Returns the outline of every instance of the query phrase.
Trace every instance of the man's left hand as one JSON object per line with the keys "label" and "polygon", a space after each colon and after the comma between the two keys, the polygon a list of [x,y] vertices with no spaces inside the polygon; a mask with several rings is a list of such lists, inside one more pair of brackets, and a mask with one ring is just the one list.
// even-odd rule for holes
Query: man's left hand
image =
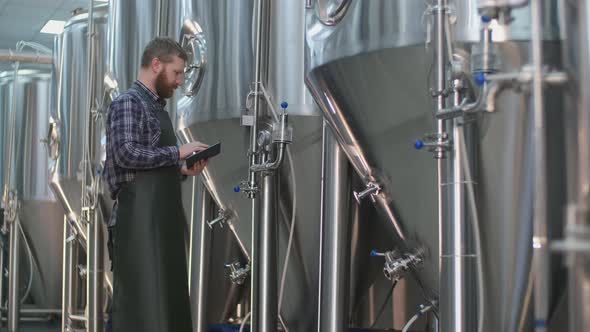
{"label": "man's left hand", "polygon": [[190,169],[185,166],[187,165],[182,165],[181,169],[181,173],[184,175],[191,176],[195,176],[201,173],[204,168],[207,164],[207,160],[198,160]]}

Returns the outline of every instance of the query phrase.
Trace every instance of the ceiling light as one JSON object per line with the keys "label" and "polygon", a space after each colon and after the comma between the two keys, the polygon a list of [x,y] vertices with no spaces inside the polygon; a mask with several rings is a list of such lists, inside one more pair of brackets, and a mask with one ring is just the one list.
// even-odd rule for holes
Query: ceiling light
{"label": "ceiling light", "polygon": [[49,20],[43,27],[40,32],[42,33],[53,34],[59,34],[63,32],[65,24],[65,21],[53,20]]}

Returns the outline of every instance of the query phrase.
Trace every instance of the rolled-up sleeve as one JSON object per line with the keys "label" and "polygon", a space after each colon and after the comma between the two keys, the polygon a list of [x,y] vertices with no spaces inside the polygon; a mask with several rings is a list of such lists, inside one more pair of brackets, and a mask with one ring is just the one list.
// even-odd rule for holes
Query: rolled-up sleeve
{"label": "rolled-up sleeve", "polygon": [[152,140],[151,144],[142,140],[143,124],[145,116],[141,102],[130,96],[123,95],[112,103],[110,106],[107,119],[107,128],[111,133],[110,137],[112,141],[113,153],[113,160],[119,167],[131,169],[148,169],[176,165],[179,160],[179,150],[177,146],[172,146],[158,147],[153,143],[158,141],[159,137]]}

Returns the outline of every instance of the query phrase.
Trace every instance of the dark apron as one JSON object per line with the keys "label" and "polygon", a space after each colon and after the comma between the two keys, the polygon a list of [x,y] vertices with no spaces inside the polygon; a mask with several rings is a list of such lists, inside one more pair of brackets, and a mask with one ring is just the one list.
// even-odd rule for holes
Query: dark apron
{"label": "dark apron", "polygon": [[[179,168],[174,166],[144,171],[137,171],[134,181],[123,186],[117,197],[117,221],[114,227],[113,260],[114,285],[113,304],[113,332],[192,332],[187,275],[185,244],[185,221],[182,207]],[[163,109],[153,108],[160,122],[161,136],[157,146],[171,146],[177,143],[169,116]]]}

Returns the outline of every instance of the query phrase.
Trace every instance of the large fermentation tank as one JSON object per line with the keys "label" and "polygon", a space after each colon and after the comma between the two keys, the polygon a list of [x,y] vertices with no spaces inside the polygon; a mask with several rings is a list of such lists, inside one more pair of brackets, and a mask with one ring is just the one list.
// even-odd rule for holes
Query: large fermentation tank
{"label": "large fermentation tank", "polygon": [[[47,155],[42,140],[46,138],[48,129],[51,77],[49,68],[41,69],[20,69],[14,86],[14,72],[0,72],[0,100],[3,148],[2,163],[4,183],[9,182],[11,190],[16,190],[21,203],[19,215],[23,232],[16,230],[24,238],[21,243],[20,279],[22,297],[30,287],[30,296],[26,301],[42,308],[58,308],[61,302],[61,242],[63,231],[63,211],[48,186]],[[13,129],[15,134],[12,147],[13,154],[10,160],[8,154],[10,116],[11,111],[16,116]],[[8,163],[12,163],[8,175]],[[13,107],[13,96],[15,102]]]}
{"label": "large fermentation tank", "polygon": [[[107,45],[107,7],[103,5],[96,7],[94,11],[95,33],[95,69],[96,73],[94,82],[88,82],[88,14],[84,11],[77,12],[66,24],[63,33],[60,39],[61,47],[58,53],[56,98],[51,120],[53,129],[50,136],[51,150],[52,159],[50,163],[51,185],[54,192],[62,204],[64,209],[70,220],[79,220],[81,211],[81,193],[83,170],[83,143],[88,140],[91,146],[90,150],[92,163],[96,166],[104,159],[104,130],[101,130],[103,120],[99,115],[103,105],[104,88],[103,79],[106,69]],[[97,111],[92,114],[87,105],[87,84],[92,84],[96,98],[93,102],[92,108]],[[92,134],[84,132],[89,121],[94,121]]]}
{"label": "large fermentation tank", "polygon": [[[221,140],[223,152],[211,160],[203,175],[204,182],[215,201],[230,217],[228,223],[246,253],[251,256],[252,244],[252,201],[243,194],[233,190],[248,178],[248,157],[250,128],[239,124],[248,103],[254,103],[253,98],[247,98],[255,78],[256,21],[255,12],[255,1],[182,1],[179,18],[185,27],[198,25],[202,30],[200,47],[195,49],[196,63],[205,64],[204,77],[197,95],[179,99],[176,119],[178,134],[182,141],[197,140],[212,144]],[[282,272],[294,204],[296,204],[295,218],[296,226],[281,312],[289,331],[308,331],[315,328],[318,268],[321,172],[321,117],[305,88],[303,79],[304,59],[304,3],[295,1],[272,2],[270,17],[264,17],[269,23],[268,53],[262,61],[268,60],[268,82],[264,85],[272,99],[273,106],[278,110],[281,101],[288,101],[289,122],[294,126],[294,139],[284,163],[278,174],[277,205],[279,230],[278,234],[279,252],[277,258],[278,274]],[[224,264],[221,260],[211,264]],[[187,25],[187,20],[194,22]]]}
{"label": "large fermentation tank", "polygon": [[[412,145],[415,139],[436,131],[433,115],[434,103],[432,98],[433,58],[434,7],[427,7],[427,2],[411,0],[341,1],[315,0],[307,13],[306,42],[309,50],[306,77],[308,85],[354,168],[364,181],[378,183],[382,189],[375,202],[389,228],[390,248],[420,249],[426,260],[418,272],[428,298],[435,299],[439,293],[439,231],[449,231],[438,227],[437,164],[431,153],[415,151]],[[517,331],[519,323],[532,324],[528,311],[530,302],[526,295],[531,257],[532,219],[532,179],[531,121],[527,96],[509,90],[499,96],[498,112],[478,117],[476,143],[476,188],[480,217],[486,294],[485,331]],[[528,8],[513,11],[514,20],[509,27],[497,26],[493,34],[497,47],[498,70],[503,72],[516,71],[529,60],[530,21]],[[547,117],[552,129],[548,133],[549,175],[549,208],[552,231],[559,230],[563,200],[562,153],[560,148],[563,134],[558,115],[559,95],[554,93],[546,98]],[[477,1],[450,1],[451,11],[450,29],[454,40],[454,50],[470,57],[473,46],[479,43],[480,19],[477,14]],[[544,61],[550,65],[560,63],[555,1],[546,1],[544,5]],[[461,285],[475,293],[474,284]]]}

